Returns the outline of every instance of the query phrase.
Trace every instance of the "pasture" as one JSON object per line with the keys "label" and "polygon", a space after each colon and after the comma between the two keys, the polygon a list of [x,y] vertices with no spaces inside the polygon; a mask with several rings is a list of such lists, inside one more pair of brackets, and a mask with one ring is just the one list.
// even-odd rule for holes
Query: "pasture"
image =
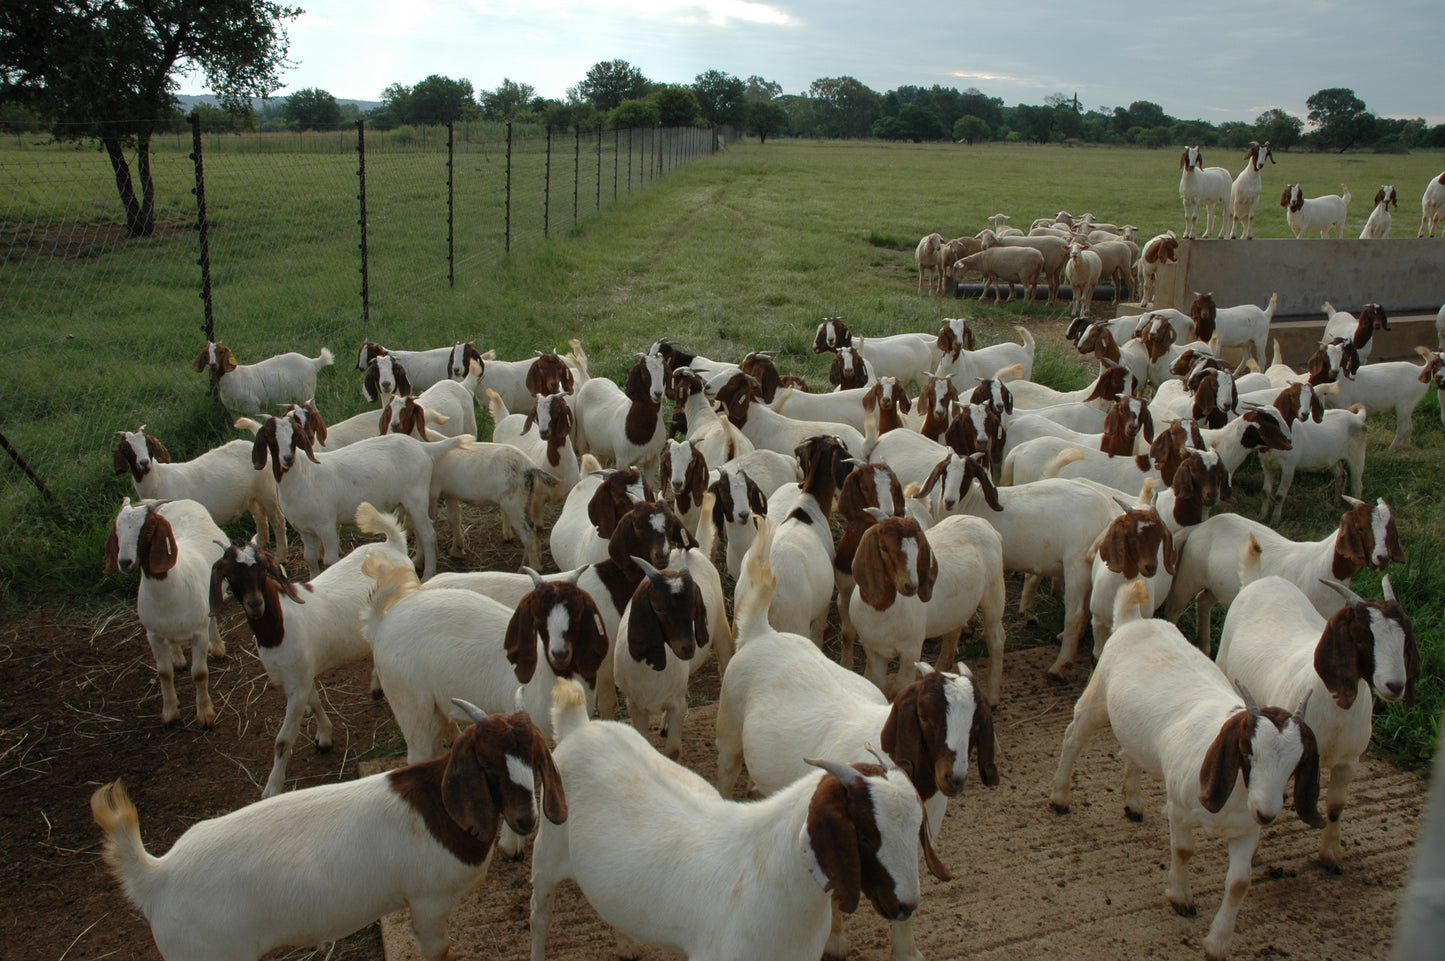
{"label": "pasture", "polygon": [[[826,384],[826,366],[810,352],[815,323],[837,314],[865,334],[937,329],[942,317],[969,316],[986,344],[1013,337],[1012,324],[1027,323],[1041,342],[1040,379],[1073,388],[1091,376],[1060,336],[1062,309],[995,307],[916,295],[911,247],[923,233],[972,234],[997,210],[1023,221],[1065,209],[1138,226],[1143,236],[1182,226],[1176,150],[789,142],[741,145],[680,169],[573,228],[501,248],[479,240],[452,290],[435,256],[409,239],[428,234],[415,184],[400,175],[374,190],[389,233],[388,268],[376,276],[372,321],[361,321],[355,293],[354,157],[308,154],[303,178],[281,157],[260,201],[223,203],[215,245],[218,334],[244,362],[285,350],[333,349],[338,363],[321,375],[317,404],[333,421],[363,410],[354,351],[364,337],[399,346],[430,346],[469,338],[509,359],[581,338],[597,373],[619,378],[634,354],[661,335],[712,357],[737,358],[750,349],[774,349],[779,367]],[[9,466],[0,511],[7,547],[0,565],[7,667],[0,749],[8,782],[4,859],[22,869],[0,886],[13,903],[37,903],[43,914],[26,916],[19,958],[155,956],[143,927],[101,870],[86,801],[92,787],[124,772],[139,803],[147,843],[157,852],[187,824],[255,799],[280,713],[280,695],[267,691],[244,628],[231,610],[228,655],[212,668],[227,696],[215,731],[160,729],[152,669],[134,620],[134,579],[99,577],[101,545],[127,481],[109,469],[114,431],[144,423],[181,458],[236,436],[189,362],[202,346],[194,233],[179,229],[78,257],[10,256],[0,288],[3,432],[19,449],[43,464],[58,505],[49,505]],[[1061,862],[1021,883],[969,838],[964,814],[1000,806],[1008,858],[1029,858],[1100,831],[1099,808],[1121,826],[1106,793],[1119,772],[1100,737],[1082,795],[1099,804],[1059,821],[1047,809],[1041,782],[1087,668],[1076,665],[1065,689],[1042,686],[1040,650],[1010,656],[1005,681],[1003,786],[989,793],[974,782],[946,827],[956,890],[1003,892],[1023,927],[1047,904],[1087,922],[1083,944],[1114,916],[1157,921],[1161,940],[1127,938],[1119,955],[1197,956],[1207,921],[1169,915],[1152,864],[1167,852],[1162,816],[1149,818],[1147,837],[1108,866],[1119,886],[1078,899],[1054,893],[1088,870]],[[1289,845],[1262,843],[1255,870],[1278,871],[1246,901],[1236,942],[1239,958],[1275,952],[1343,957],[1384,950],[1389,918],[1372,918],[1364,942],[1340,942],[1330,930],[1337,919],[1288,887],[1333,886],[1330,902],[1342,906],[1371,889],[1398,890],[1402,857],[1415,830],[1424,784],[1372,759],[1381,780],[1368,812],[1346,823],[1350,858],[1369,862],[1340,880],[1320,876],[1303,826],[1278,827]],[[1433,391],[1415,412],[1415,446],[1390,455],[1391,416],[1373,419],[1364,493],[1393,505],[1407,559],[1390,577],[1414,624],[1424,660],[1420,705],[1382,710],[1376,718],[1377,749],[1416,767],[1432,756],[1445,689],[1440,598],[1445,591],[1442,431]],[[1397,183],[1402,200],[1394,235],[1414,236],[1420,188],[1443,167],[1438,155],[1286,154],[1266,170],[1257,237],[1289,236],[1277,196],[1287,181],[1324,194],[1350,183],[1355,237],[1378,184]],[[349,740],[327,759],[303,742],[294,765],[303,785],[353,776],[356,759],[393,756],[400,745],[384,708],[366,698],[365,673],[357,668],[326,679]],[[1025,957],[1052,944],[982,919],[988,901],[934,903],[937,887],[925,884],[925,912],[956,917],[947,942],[919,942],[932,958],[989,946],[994,957]],[[1294,538],[1321,538],[1339,519],[1327,476],[1298,478],[1281,530]],[[511,924],[457,945],[467,957],[522,956],[515,928],[524,890],[498,906]],[[1036,628],[1008,620],[1009,650],[1050,645],[1062,622],[1058,602],[1047,603]],[[510,544],[498,555],[492,518],[483,515],[468,532],[471,563],[516,564]],[[1223,862],[1205,841],[1194,872],[1205,914],[1219,898]],[[225,196],[227,182],[258,184],[255,157],[229,173],[225,156],[208,160],[208,194]],[[179,155],[161,163],[175,221],[186,217],[187,162]],[[1236,475],[1236,512],[1258,511],[1259,469],[1253,459]],[[7,182],[35,183],[23,172],[43,151],[0,149]],[[705,764],[710,735],[693,721],[686,756]],[[91,223],[111,217],[103,178],[86,204]],[[1116,849],[1093,839],[1065,858],[1076,866]],[[1269,888],[1283,901],[1294,928],[1272,927]],[[594,928],[568,957],[609,950]],[[522,886],[523,870],[498,864],[491,877]],[[860,957],[883,957],[886,942],[859,940]],[[1212,150],[1205,162],[1239,168],[1234,152]],[[373,933],[345,950],[376,958]],[[1355,579],[1362,595],[1378,595],[1376,576]],[[71,200],[38,187],[38,206]],[[865,917],[853,930],[882,931]],[[695,698],[705,718],[708,686]]]}

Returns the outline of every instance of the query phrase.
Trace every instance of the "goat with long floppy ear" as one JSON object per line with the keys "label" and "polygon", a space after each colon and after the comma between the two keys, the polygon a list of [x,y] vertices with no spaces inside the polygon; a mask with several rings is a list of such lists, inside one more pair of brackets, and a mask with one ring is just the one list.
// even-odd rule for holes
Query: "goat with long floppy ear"
{"label": "goat with long floppy ear", "polygon": [[[550,666],[559,677],[576,676],[595,689],[599,669],[609,650],[608,640],[601,624],[601,616],[592,598],[572,581],[544,581],[534,570],[523,568],[533,579],[534,590],[523,597],[507,625],[503,648],[518,681],[523,684],[529,683],[537,670],[539,642],[543,647]],[[549,619],[552,611],[558,611],[563,637],[557,638],[549,636],[556,627]]]}
{"label": "goat with long floppy ear", "polygon": [[[458,750],[455,744],[449,754],[442,787],[447,810],[464,827],[473,827],[453,812],[467,810],[477,794],[489,795],[514,831],[524,835],[531,829],[525,821],[535,822],[535,790],[539,790],[543,799],[542,814],[553,824],[564,824],[568,816],[566,797],[559,771],[542,735],[525,711],[509,715],[490,715],[463,699],[453,697],[452,702],[469,716],[474,724],[475,737],[486,745],[467,745],[470,750]],[[507,757],[525,758],[534,772],[535,786],[525,787],[502,775],[508,768]],[[485,769],[491,771],[486,780],[488,790],[477,790],[482,782],[475,777]],[[492,764],[478,764],[479,758],[490,758]],[[481,838],[489,835],[473,831]]]}

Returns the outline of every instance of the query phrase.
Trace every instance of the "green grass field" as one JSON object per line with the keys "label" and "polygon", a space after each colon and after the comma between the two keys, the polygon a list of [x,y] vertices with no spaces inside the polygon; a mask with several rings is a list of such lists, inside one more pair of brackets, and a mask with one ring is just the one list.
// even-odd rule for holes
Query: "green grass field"
{"label": "green grass field", "polygon": [[[456,286],[447,286],[444,156],[431,147],[379,144],[368,158],[371,318],[362,320],[359,298],[356,156],[343,142],[274,152],[219,138],[206,157],[217,333],[244,363],[284,350],[333,349],[338,364],[321,375],[317,403],[334,420],[363,410],[354,352],[363,338],[415,348],[470,338],[510,359],[581,337],[597,371],[616,378],[653,339],[662,335],[712,357],[739,357],[749,349],[775,349],[780,367],[825,382],[826,366],[810,352],[813,328],[824,316],[843,315],[856,330],[874,334],[936,329],[944,316],[969,316],[989,343],[1011,337],[1014,322],[1063,316],[1039,306],[1001,309],[916,294],[912,249],[921,234],[973,234],[998,210],[1020,223],[1064,209],[1138,227],[1143,236],[1182,226],[1176,150],[797,142],[741,143],[640,186],[644,148],[636,149],[633,184],[596,210],[597,142],[577,151],[579,221],[572,223],[574,145],[557,146],[550,237],[542,237],[542,151],[534,137],[517,155],[511,252],[503,245],[504,152],[493,139],[458,153]],[[108,165],[95,151],[0,142],[0,174],[12,196],[0,208],[0,431],[33,465],[57,497],[50,505],[8,460],[0,507],[0,601],[13,611],[36,603],[122,596],[133,584],[99,577],[101,546],[127,480],[110,472],[114,431],[145,423],[181,459],[236,435],[189,362],[203,345],[189,147],[180,143],[157,152],[158,209],[165,229],[146,241],[126,243],[109,236],[118,217]],[[1395,456],[1384,451],[1394,427],[1387,416],[1373,426],[1365,495],[1386,497],[1395,509],[1409,561],[1392,576],[1421,640],[1427,673],[1419,707],[1388,709],[1376,736],[1409,762],[1430,756],[1445,695],[1440,599],[1445,593],[1445,565],[1435,553],[1445,521],[1440,502],[1442,433],[1433,395],[1416,414],[1415,447]],[[1287,154],[1267,170],[1256,237],[1289,236],[1276,198],[1286,182],[1301,182],[1309,195],[1353,188],[1350,222],[1357,235],[1377,185],[1395,182],[1402,196],[1394,234],[1412,237],[1420,189],[1445,163],[1440,155]],[[1322,537],[1339,519],[1324,477],[1306,476],[1291,495],[1285,534]],[[1045,345],[1040,376],[1069,387],[1089,377],[1067,346]],[[1236,510],[1252,515],[1257,508],[1258,468],[1251,462],[1239,475]],[[601,172],[626,178],[627,146],[604,139]],[[1206,162],[1240,168],[1233,151],[1213,150]],[[1360,577],[1356,589],[1376,593],[1375,579]]]}

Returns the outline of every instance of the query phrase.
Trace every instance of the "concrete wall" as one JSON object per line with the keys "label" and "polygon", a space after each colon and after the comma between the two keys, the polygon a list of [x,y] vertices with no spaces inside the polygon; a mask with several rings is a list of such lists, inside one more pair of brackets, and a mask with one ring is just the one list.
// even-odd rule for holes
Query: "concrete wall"
{"label": "concrete wall", "polygon": [[1263,306],[1274,291],[1279,293],[1278,319],[1318,319],[1320,305],[1328,300],[1341,310],[1356,312],[1362,303],[1379,302],[1390,316],[1435,312],[1445,298],[1445,240],[1405,238],[1381,240],[1315,240],[1180,240],[1178,265],[1166,265],[1161,272],[1155,306],[1171,306],[1187,312],[1197,290],[1212,292],[1217,304],[1225,306],[1249,302]]}

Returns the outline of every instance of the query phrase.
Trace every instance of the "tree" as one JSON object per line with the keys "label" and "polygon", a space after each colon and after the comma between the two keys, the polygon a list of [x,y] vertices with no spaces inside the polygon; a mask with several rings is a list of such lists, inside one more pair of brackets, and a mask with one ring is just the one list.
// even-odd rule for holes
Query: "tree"
{"label": "tree", "polygon": [[810,86],[809,94],[814,103],[818,130],[824,137],[861,138],[868,136],[872,124],[880,115],[880,96],[855,78],[845,76],[837,78],[824,78],[814,81]]}
{"label": "tree", "polygon": [[568,93],[574,99],[587,101],[600,111],[612,110],[627,99],[641,99],[647,95],[650,85],[646,77],[637,69],[624,60],[616,59],[594,64],[580,83],[574,88],[569,88]]}
{"label": "tree", "polygon": [[1303,121],[1277,108],[1271,108],[1255,119],[1255,139],[1261,142],[1267,142],[1271,144],[1272,149],[1286,151],[1300,142],[1303,126]]}
{"label": "tree", "polygon": [[893,141],[902,141],[911,139],[906,125],[899,116],[883,116],[874,122],[870,129],[870,135],[877,139]]}
{"label": "tree", "polygon": [[1162,126],[1168,126],[1172,120],[1158,104],[1148,101],[1135,101],[1130,104],[1127,113],[1130,120],[1129,126],[1139,126],[1147,128]]}
{"label": "tree", "polygon": [[1306,99],[1308,110],[1307,119],[1316,129],[1316,139],[1322,148],[1343,152],[1350,147],[1373,138],[1374,117],[1366,112],[1366,105],[1348,88],[1325,88]]}
{"label": "tree", "polygon": [[660,114],[658,106],[655,101],[636,99],[624,101],[608,114],[607,125],[610,129],[633,129],[659,126]]}
{"label": "tree", "polygon": [[289,126],[299,130],[333,128],[342,123],[342,113],[335,97],[327,91],[317,88],[303,88],[290,95],[286,100],[282,115]]}
{"label": "tree", "polygon": [[953,139],[958,142],[965,142],[971,144],[988,141],[991,136],[991,131],[987,123],[977,116],[968,115],[961,118],[953,124],[952,135]]}
{"label": "tree", "polygon": [[766,143],[767,137],[786,132],[790,118],[782,104],[772,100],[751,102],[747,115],[747,126],[750,131],[758,135],[761,143]]}
{"label": "tree", "polygon": [[774,100],[782,94],[782,88],[780,84],[774,81],[767,80],[757,75],[752,75],[745,82],[744,97],[751,102],[761,102]]}
{"label": "tree", "polygon": [[692,89],[696,96],[703,117],[712,125],[741,125],[745,115],[745,85],[739,78],[717,70],[709,70],[696,76]]}
{"label": "tree", "polygon": [[[227,107],[253,97],[266,97],[279,88],[290,42],[283,23],[298,16],[302,10],[266,0],[168,0],[164,3],[135,0],[30,0],[0,5],[0,100],[25,106],[47,119],[57,140],[99,139],[111,162],[130,237],[148,236],[154,232],[154,184],[150,161],[150,136],[175,113],[176,74],[198,69]],[[135,151],[134,173],[126,156],[127,148]]]}
{"label": "tree", "polygon": [[658,89],[651,97],[660,111],[660,124],[665,127],[681,127],[692,126],[703,117],[696,95],[689,87],[669,85]]}
{"label": "tree", "polygon": [[529,106],[536,94],[535,88],[529,84],[514,82],[504,77],[501,85],[492,91],[483,92],[479,97],[483,117],[492,120],[511,120],[518,111]]}
{"label": "tree", "polygon": [[914,102],[903,107],[898,117],[903,126],[904,138],[916,142],[935,141],[943,138],[943,129],[934,111],[920,102]]}
{"label": "tree", "polygon": [[446,124],[473,118],[478,114],[473,87],[468,79],[457,80],[434,74],[424,79],[412,88],[408,104],[410,115],[404,122],[427,124]]}
{"label": "tree", "polygon": [[958,95],[957,106],[961,116],[972,115],[984,120],[992,130],[998,130],[1003,121],[1003,101],[999,98],[990,98],[975,88],[969,88]]}

